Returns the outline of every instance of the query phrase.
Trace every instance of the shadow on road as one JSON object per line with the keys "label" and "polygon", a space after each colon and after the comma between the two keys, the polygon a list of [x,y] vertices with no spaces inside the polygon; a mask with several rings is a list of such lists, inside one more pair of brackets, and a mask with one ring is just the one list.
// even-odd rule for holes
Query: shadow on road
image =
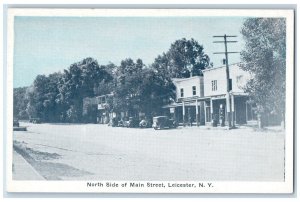
{"label": "shadow on road", "polygon": [[62,180],[62,178],[68,178],[77,177],[85,175],[93,175],[93,173],[92,173],[72,167],[66,164],[53,162],[49,162],[48,160],[51,160],[58,159],[62,156],[56,153],[52,153],[37,151],[30,148],[26,147],[25,143],[17,142],[19,141],[14,141],[13,146],[14,150],[18,153],[29,163],[33,166],[35,170],[47,180]]}

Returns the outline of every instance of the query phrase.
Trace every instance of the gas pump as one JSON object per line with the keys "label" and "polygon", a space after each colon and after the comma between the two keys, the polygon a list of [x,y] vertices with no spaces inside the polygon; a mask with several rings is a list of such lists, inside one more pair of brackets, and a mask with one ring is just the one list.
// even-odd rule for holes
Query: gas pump
{"label": "gas pump", "polygon": [[219,115],[219,119],[221,127],[224,127],[225,125],[225,107],[222,105],[224,104],[220,104]]}

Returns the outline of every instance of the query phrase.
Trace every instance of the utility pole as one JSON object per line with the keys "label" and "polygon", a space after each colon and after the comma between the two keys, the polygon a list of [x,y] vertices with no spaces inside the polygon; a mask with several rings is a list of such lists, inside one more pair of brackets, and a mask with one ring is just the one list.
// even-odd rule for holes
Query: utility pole
{"label": "utility pole", "polygon": [[228,54],[238,53],[240,52],[228,52],[227,49],[227,43],[235,43],[238,41],[229,41],[228,38],[236,37],[238,36],[228,35],[224,34],[226,35],[216,36],[212,36],[215,38],[222,38],[225,40],[223,41],[215,41],[212,43],[224,43],[225,47],[225,52],[216,52],[213,54],[225,54],[226,72],[227,87],[226,100],[227,113],[228,123],[229,128],[235,127],[234,120],[235,120],[234,113],[231,112],[234,111],[234,110],[231,105],[230,97],[230,93],[232,85],[232,83],[230,83],[229,67],[228,58]]}

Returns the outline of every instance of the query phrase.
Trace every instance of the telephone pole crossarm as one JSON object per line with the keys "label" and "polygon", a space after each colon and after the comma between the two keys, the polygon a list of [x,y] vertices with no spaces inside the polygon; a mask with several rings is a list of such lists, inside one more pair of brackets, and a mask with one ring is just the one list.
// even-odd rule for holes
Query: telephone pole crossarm
{"label": "telephone pole crossarm", "polygon": [[[224,43],[224,41],[213,41],[213,43]],[[227,41],[227,43],[235,43],[239,41],[237,41]]]}
{"label": "telephone pole crossarm", "polygon": [[228,35],[224,34],[226,35],[218,35],[220,36],[216,35],[218,36],[212,36],[215,37],[220,37],[224,38],[224,36],[229,37],[238,37],[235,35]]}
{"label": "telephone pole crossarm", "polygon": [[[215,52],[212,54],[226,54],[226,52]],[[241,52],[227,52],[227,54],[239,53]]]}

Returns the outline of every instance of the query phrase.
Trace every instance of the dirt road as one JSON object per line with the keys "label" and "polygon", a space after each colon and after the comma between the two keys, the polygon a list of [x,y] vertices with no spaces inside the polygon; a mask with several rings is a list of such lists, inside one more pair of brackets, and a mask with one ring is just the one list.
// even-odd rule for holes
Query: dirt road
{"label": "dirt road", "polygon": [[40,124],[20,123],[27,126],[28,131],[14,131],[14,149],[26,159],[39,174],[48,180],[178,180],[198,180],[273,181],[282,181],[284,177],[284,132],[255,132],[250,128],[243,128],[232,130],[209,130],[205,128],[190,127],[158,131],[151,129],[114,128],[105,125],[87,124],[68,125],[64,124]]}

